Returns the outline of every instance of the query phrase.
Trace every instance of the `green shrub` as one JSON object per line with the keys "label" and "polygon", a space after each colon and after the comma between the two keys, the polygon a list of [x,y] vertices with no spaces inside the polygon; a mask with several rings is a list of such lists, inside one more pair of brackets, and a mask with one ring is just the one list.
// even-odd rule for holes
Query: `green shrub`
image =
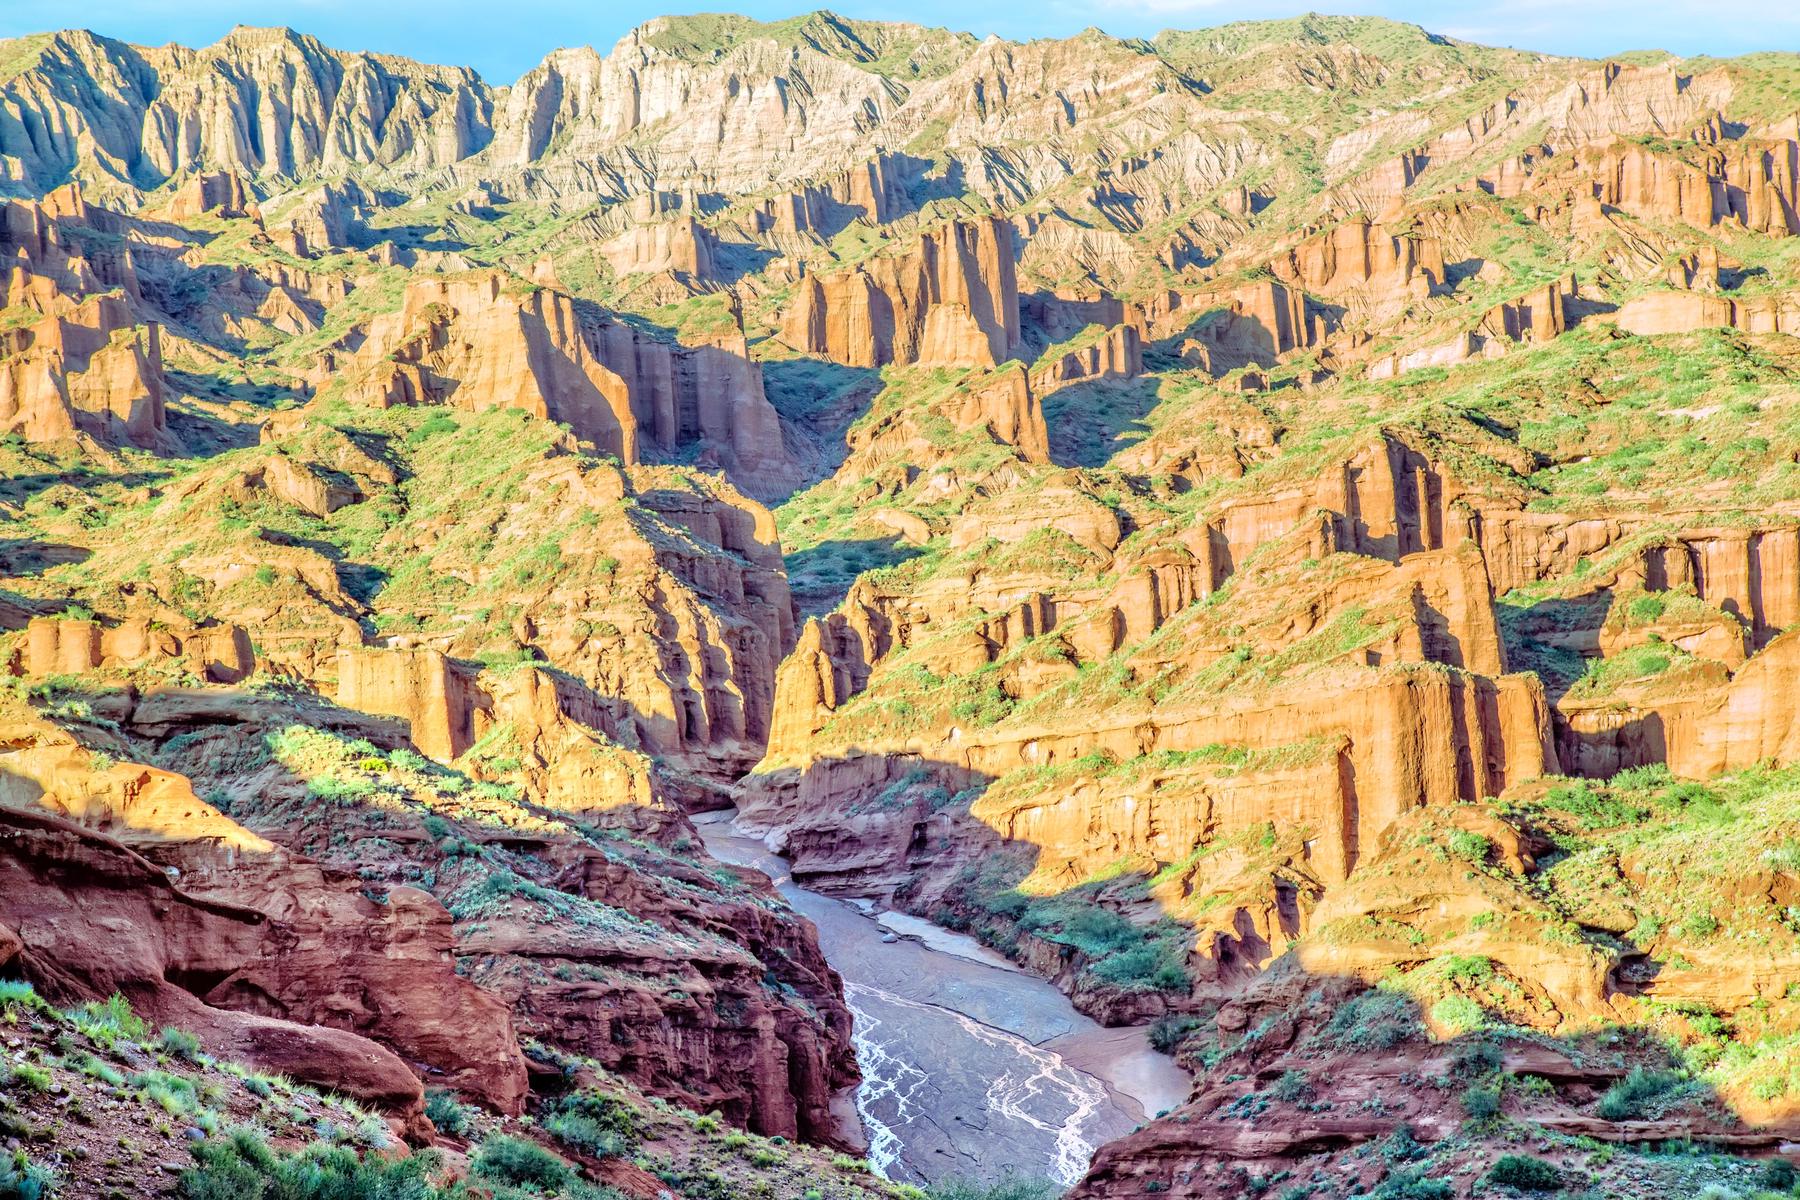
{"label": "green shrub", "polygon": [[506,1134],[494,1134],[485,1140],[471,1162],[471,1170],[474,1175],[514,1185],[526,1185],[555,1188],[565,1186],[572,1177],[571,1168],[564,1160],[536,1143]]}
{"label": "green shrub", "polygon": [[1598,789],[1592,782],[1582,780],[1554,786],[1545,795],[1545,806],[1563,811],[1574,817],[1585,830],[1618,828],[1639,822],[1649,815],[1648,809],[1619,798],[1611,791]]}
{"label": "green shrub", "polygon": [[597,1157],[628,1156],[635,1151],[640,1136],[636,1111],[624,1101],[599,1092],[586,1091],[566,1096],[557,1102],[556,1111],[544,1121],[544,1128],[561,1143]]}
{"label": "green shrub", "polygon": [[456,1137],[464,1136],[471,1127],[471,1111],[456,1099],[454,1094],[444,1089],[431,1089],[426,1092],[425,1111],[427,1117],[437,1131],[443,1134]]}
{"label": "green shrub", "polygon": [[1459,829],[1451,832],[1448,838],[1448,847],[1453,854],[1476,865],[1485,865],[1493,849],[1492,841],[1481,834]]}
{"label": "green shrub", "polygon": [[1403,994],[1377,988],[1361,993],[1340,1007],[1326,1027],[1326,1035],[1342,1047],[1357,1050],[1386,1050],[1396,1046],[1416,1035],[1420,1027],[1414,1001]]}
{"label": "green shrub", "polygon": [[997,1182],[989,1183],[958,1179],[944,1180],[932,1185],[927,1191],[930,1200],[1056,1200],[1062,1190],[1047,1180],[1008,1175]]}
{"label": "green shrub", "polygon": [[458,428],[458,423],[452,418],[440,412],[433,414],[406,435],[405,440],[408,446],[416,447],[435,436],[445,433],[454,433]]}
{"label": "green shrub", "polygon": [[1485,1178],[1491,1184],[1511,1187],[1526,1191],[1549,1191],[1558,1189],[1563,1185],[1560,1171],[1552,1163],[1528,1155],[1506,1154],[1497,1159]]}
{"label": "green shrub", "polygon": [[143,1042],[150,1034],[149,1026],[133,1013],[129,1004],[121,994],[115,992],[105,1001],[88,1002],[69,1012],[70,1020],[80,1032],[95,1044],[109,1051],[120,1041]]}
{"label": "green shrub", "polygon": [[1190,1034],[1202,1027],[1204,1023],[1199,1018],[1185,1014],[1169,1014],[1157,1019],[1149,1028],[1148,1039],[1153,1048],[1162,1053],[1173,1054]]}
{"label": "green shrub", "polygon": [[593,1120],[578,1114],[565,1113],[546,1118],[542,1127],[561,1144],[599,1158],[629,1155],[633,1148],[631,1142],[614,1131],[606,1129]]}
{"label": "green shrub", "polygon": [[1621,1121],[1635,1119],[1644,1115],[1655,1100],[1683,1086],[1683,1079],[1673,1072],[1647,1070],[1639,1066],[1633,1069],[1626,1077],[1613,1084],[1601,1098],[1596,1110],[1599,1116],[1610,1121]]}
{"label": "green shrub", "polygon": [[29,1011],[48,1011],[49,1005],[36,992],[34,987],[30,982],[21,980],[0,980],[0,1011],[16,1008],[22,1008]]}
{"label": "green shrub", "polygon": [[1487,1075],[1499,1070],[1503,1066],[1504,1056],[1502,1048],[1493,1042],[1482,1039],[1476,1039],[1463,1042],[1457,1046],[1452,1058],[1452,1074],[1459,1078],[1472,1079]]}
{"label": "green shrub", "polygon": [[54,1079],[49,1070],[35,1064],[24,1062],[9,1064],[0,1063],[0,1071],[6,1072],[0,1078],[7,1086],[7,1091],[17,1088],[32,1092],[48,1093],[54,1085]]}
{"label": "green shrub", "polygon": [[171,1116],[186,1116],[201,1107],[198,1093],[192,1081],[182,1076],[159,1071],[148,1071],[135,1074],[128,1081],[130,1085],[141,1092],[145,1099],[155,1103]]}
{"label": "green shrub", "polygon": [[438,1160],[430,1152],[396,1159],[373,1155],[361,1157],[350,1147],[315,1144],[285,1155],[272,1150],[253,1129],[240,1128],[192,1147],[196,1165],[181,1174],[177,1184],[182,1200],[436,1200],[441,1194],[428,1179]]}
{"label": "green shrub", "polygon": [[1291,1103],[1300,1101],[1310,1094],[1311,1088],[1306,1071],[1290,1068],[1284,1072],[1271,1087],[1271,1093],[1275,1099]]}
{"label": "green shrub", "polygon": [[1448,1182],[1427,1177],[1421,1170],[1410,1169],[1393,1173],[1370,1194],[1370,1200],[1450,1200],[1456,1193]]}
{"label": "green shrub", "polygon": [[1466,1034],[1480,1029],[1487,1023],[1487,1014],[1479,1003],[1466,996],[1456,995],[1443,998],[1431,1007],[1431,1016],[1436,1023],[1453,1033]]}
{"label": "green shrub", "polygon": [[159,1034],[158,1045],[165,1053],[190,1062],[197,1061],[201,1055],[201,1044],[196,1036],[173,1027],[164,1027]]}
{"label": "green shrub", "polygon": [[1758,1176],[1758,1183],[1761,1187],[1777,1191],[1792,1191],[1796,1183],[1800,1181],[1800,1173],[1793,1164],[1783,1159],[1771,1159],[1764,1164]]}
{"label": "green shrub", "polygon": [[1500,1114],[1502,1103],[1502,1093],[1499,1087],[1488,1085],[1477,1085],[1466,1089],[1461,1098],[1463,1108],[1469,1118],[1476,1121],[1490,1119]]}
{"label": "green shrub", "polygon": [[0,1200],[47,1200],[53,1193],[56,1183],[54,1176],[46,1169],[31,1163],[24,1150],[18,1150],[9,1155],[0,1156]]}

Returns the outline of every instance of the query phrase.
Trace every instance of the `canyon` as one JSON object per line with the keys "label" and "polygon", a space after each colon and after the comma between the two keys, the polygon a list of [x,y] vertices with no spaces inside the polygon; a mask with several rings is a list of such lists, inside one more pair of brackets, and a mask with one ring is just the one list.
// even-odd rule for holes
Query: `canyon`
{"label": "canyon", "polygon": [[1405,1196],[1782,1194],[1800,1143],[1800,476],[1800,99],[1793,55],[1586,60],[1481,46],[1384,19],[1310,16],[1119,40],[1100,32],[1019,42],[819,12],[772,23],[725,15],[653,19],[609,50],[559,49],[515,82],[247,26],[197,50],[55,31],[0,44],[0,1007],[17,1029],[0,1080],[94,1100],[121,1155],[33,1101],[0,1110],[41,1195],[105,1196],[141,1166],[180,1196],[305,1162],[420,1173],[421,1193],[720,1198]]}

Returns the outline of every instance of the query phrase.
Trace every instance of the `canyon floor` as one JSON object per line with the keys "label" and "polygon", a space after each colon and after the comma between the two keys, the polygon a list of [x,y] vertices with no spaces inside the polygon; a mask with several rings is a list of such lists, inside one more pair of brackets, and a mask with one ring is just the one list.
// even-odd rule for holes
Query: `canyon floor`
{"label": "canyon floor", "polygon": [[969,1178],[996,1180],[1011,1175],[1073,1185],[1085,1171],[1093,1150],[1186,1099],[1188,1075],[1150,1047],[1142,1029],[1107,1030],[1074,1009],[1062,992],[969,939],[891,912],[876,914],[850,902],[821,896],[792,885],[783,862],[754,840],[733,835],[725,813],[697,822],[709,851],[721,861],[770,874],[794,910],[818,926],[821,950],[842,978],[855,1025],[858,1058],[863,1074],[855,1102],[872,1163],[888,1178],[911,1182]]}
{"label": "canyon floor", "polygon": [[460,67],[334,49],[299,30],[239,27],[210,47],[138,46],[80,29],[3,40],[0,46],[0,1166],[0,1196],[650,1200],[1461,1199],[1795,1194],[1800,1114],[1800,55],[1638,51],[1596,61],[1484,46],[1383,19],[1312,15],[1120,40],[1099,31],[1024,42],[818,12],[766,23],[728,14],[654,19],[607,50],[564,48],[509,85]]}

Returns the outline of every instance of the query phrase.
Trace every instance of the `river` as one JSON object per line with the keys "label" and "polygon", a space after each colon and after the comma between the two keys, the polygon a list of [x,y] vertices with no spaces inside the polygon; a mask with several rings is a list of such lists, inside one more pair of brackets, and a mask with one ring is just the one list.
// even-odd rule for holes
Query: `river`
{"label": "river", "polygon": [[863,901],[833,899],[794,885],[784,861],[756,840],[736,835],[725,812],[695,819],[708,850],[721,861],[764,871],[795,909],[818,925],[823,954],[844,980],[846,1000],[854,1016],[853,1041],[864,1078],[854,1097],[872,1165],[882,1176],[898,1182],[927,1183],[953,1176],[993,1181],[1009,1173],[1071,1185],[1083,1175],[1095,1148],[1187,1098],[1188,1076],[1150,1046],[1142,1028],[1107,1029],[1076,1011],[1061,992],[969,938]]}

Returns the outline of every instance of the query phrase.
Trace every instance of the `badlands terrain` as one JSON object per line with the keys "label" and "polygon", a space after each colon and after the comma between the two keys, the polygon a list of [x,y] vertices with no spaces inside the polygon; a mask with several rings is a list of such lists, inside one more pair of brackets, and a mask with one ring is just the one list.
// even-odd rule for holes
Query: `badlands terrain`
{"label": "badlands terrain", "polygon": [[814,1200],[998,1197],[1758,1197],[1794,1191],[1800,1128],[1800,56],[1564,58],[1471,45],[1384,20],[1308,16],[1121,41],[1096,31],[1028,44],[818,13],[769,24],[724,15],[653,20],[609,50],[558,49],[516,83],[247,27],[206,48],[132,46],[81,30],[0,41],[0,1197]]}

